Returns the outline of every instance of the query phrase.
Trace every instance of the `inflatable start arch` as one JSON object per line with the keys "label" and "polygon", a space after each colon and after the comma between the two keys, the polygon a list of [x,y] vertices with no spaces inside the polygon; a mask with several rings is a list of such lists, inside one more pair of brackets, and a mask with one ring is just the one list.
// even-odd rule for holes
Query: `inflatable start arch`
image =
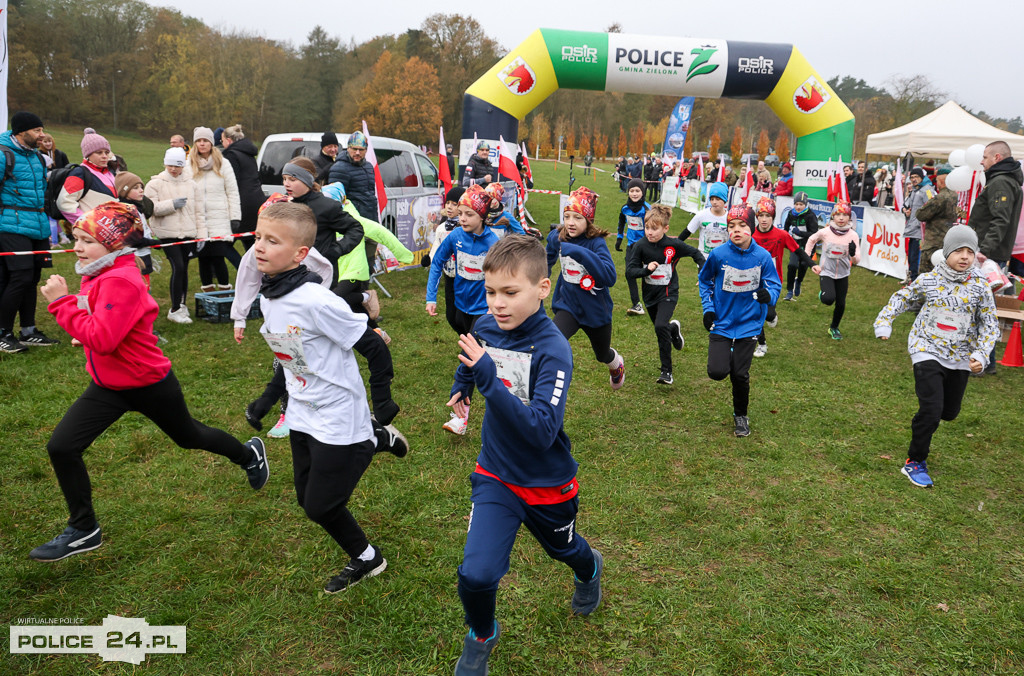
{"label": "inflatable start arch", "polygon": [[464,146],[476,134],[485,139],[518,139],[518,122],[558,88],[681,96],[763,99],[798,138],[794,179],[795,190],[805,190],[813,198],[825,198],[828,159],[852,159],[854,115],[793,45],[781,44],[538,29],[468,88],[464,96],[462,137]]}

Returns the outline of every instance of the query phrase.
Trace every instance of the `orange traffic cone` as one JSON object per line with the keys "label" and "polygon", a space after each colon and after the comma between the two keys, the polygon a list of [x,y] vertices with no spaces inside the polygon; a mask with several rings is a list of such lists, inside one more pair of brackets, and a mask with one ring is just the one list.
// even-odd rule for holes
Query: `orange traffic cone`
{"label": "orange traffic cone", "polygon": [[1011,333],[1004,352],[1003,359],[998,362],[1001,365],[1009,367],[1024,367],[1024,351],[1022,351],[1021,325],[1020,321],[1015,321],[1012,328]]}

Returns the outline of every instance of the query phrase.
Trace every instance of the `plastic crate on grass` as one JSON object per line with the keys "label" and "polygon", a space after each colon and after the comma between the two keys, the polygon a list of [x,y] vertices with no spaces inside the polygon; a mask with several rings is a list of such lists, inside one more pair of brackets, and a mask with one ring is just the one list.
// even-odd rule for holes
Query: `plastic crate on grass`
{"label": "plastic crate on grass", "polygon": [[[214,323],[222,323],[231,321],[230,316],[230,311],[234,296],[234,289],[221,291],[195,293],[195,317]],[[250,320],[261,318],[260,299],[259,294],[252,305],[246,318]]]}

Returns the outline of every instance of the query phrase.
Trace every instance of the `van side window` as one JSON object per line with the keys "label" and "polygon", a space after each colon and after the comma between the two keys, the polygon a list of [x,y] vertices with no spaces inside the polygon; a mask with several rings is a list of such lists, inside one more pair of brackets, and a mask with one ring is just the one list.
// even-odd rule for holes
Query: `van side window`
{"label": "van side window", "polygon": [[429,159],[421,155],[415,155],[418,164],[424,187],[430,187],[435,188],[439,186],[437,170]]}
{"label": "van side window", "polygon": [[374,149],[384,184],[386,188],[398,188],[417,187],[419,183],[411,153],[393,150],[381,149]]}
{"label": "van side window", "polygon": [[319,152],[319,143],[315,141],[279,141],[268,145],[265,149],[259,169],[259,179],[262,185],[282,185],[281,171],[286,163],[297,156],[315,157]]}

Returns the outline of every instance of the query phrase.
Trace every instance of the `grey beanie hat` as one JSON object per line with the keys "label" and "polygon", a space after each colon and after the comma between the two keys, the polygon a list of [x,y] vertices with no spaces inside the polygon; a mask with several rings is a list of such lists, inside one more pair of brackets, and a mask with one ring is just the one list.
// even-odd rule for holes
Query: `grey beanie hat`
{"label": "grey beanie hat", "polygon": [[948,258],[950,254],[959,249],[965,247],[969,247],[973,252],[977,253],[979,247],[977,234],[973,229],[966,225],[953,225],[947,232],[945,236],[942,250],[944,258]]}

